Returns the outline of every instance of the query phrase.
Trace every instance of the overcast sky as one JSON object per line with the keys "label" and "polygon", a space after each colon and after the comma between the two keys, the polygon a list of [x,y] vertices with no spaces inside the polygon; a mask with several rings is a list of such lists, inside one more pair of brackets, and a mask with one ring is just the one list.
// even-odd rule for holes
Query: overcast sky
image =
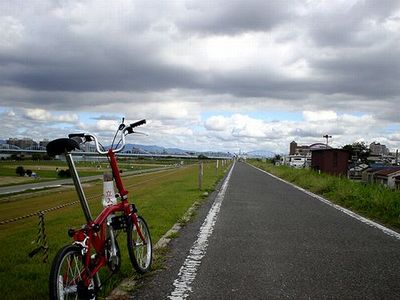
{"label": "overcast sky", "polygon": [[393,150],[400,147],[400,0],[355,1],[349,0],[310,0],[182,1],[108,1],[33,1],[1,0],[0,8],[0,139],[11,137],[30,137],[36,140],[57,138],[76,131],[92,132],[104,139],[111,137],[117,120],[123,116],[130,121],[146,118],[149,123],[140,130],[149,135],[130,137],[129,142],[197,150],[251,151],[263,149],[286,154],[292,140],[305,144],[324,141],[323,134],[333,135],[331,144],[338,147],[356,141],[381,142]]}

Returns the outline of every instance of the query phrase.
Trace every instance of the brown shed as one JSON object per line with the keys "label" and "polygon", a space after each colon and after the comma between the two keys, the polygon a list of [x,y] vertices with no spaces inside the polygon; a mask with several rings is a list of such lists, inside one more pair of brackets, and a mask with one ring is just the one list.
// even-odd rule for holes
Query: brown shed
{"label": "brown shed", "polygon": [[342,149],[317,149],[312,151],[312,157],[311,166],[313,170],[319,171],[327,173],[334,175],[338,175],[347,176],[348,166],[348,162],[350,158],[350,152],[346,150]]}

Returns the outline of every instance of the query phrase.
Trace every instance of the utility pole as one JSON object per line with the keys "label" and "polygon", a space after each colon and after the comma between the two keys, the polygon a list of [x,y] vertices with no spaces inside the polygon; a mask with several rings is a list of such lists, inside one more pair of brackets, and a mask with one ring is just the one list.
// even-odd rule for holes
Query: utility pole
{"label": "utility pole", "polygon": [[330,135],[324,135],[323,138],[326,138],[326,148],[328,148],[328,139],[333,137]]}

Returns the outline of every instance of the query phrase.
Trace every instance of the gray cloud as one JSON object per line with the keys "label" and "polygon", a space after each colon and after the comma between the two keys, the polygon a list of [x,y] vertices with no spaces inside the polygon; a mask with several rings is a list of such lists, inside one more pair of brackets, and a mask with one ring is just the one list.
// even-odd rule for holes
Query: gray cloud
{"label": "gray cloud", "polygon": [[[334,8],[330,11],[320,11],[310,7],[308,15],[299,13],[299,8],[308,9],[302,2],[263,1],[205,2],[186,2],[184,8],[163,8],[182,15],[172,15],[165,20],[165,26],[157,25],[159,20],[146,9],[142,14],[133,8],[121,19],[111,19],[104,21],[111,27],[105,28],[101,23],[102,10],[96,18],[96,12],[84,11],[77,17],[72,13],[66,16],[55,12],[68,9],[56,1],[35,7],[37,15],[30,13],[28,9],[10,5],[6,11],[24,25],[24,37],[17,48],[0,51],[0,84],[4,87],[14,87],[32,91],[31,102],[40,101],[44,104],[54,100],[64,92],[88,92],[107,92],[124,91],[143,92],[176,89],[201,90],[205,93],[228,94],[239,97],[257,97],[287,100],[307,100],[311,94],[329,95],[334,94],[353,95],[370,99],[395,97],[399,92],[398,81],[400,77],[399,48],[398,44],[399,34],[383,32],[381,26],[399,6],[398,1],[385,1],[379,5],[374,1],[362,1],[349,8]],[[266,69],[245,66],[229,73],[212,70],[205,72],[166,61],[160,55],[166,43],[171,43],[171,38],[176,38],[167,29],[175,24],[182,39],[189,33],[233,35],[245,32],[260,31],[268,32],[283,24],[290,24],[290,28],[301,28],[304,40],[309,36],[316,44],[329,47],[327,51],[331,55],[324,55],[325,50],[317,49],[303,58],[308,62],[313,77],[297,79]],[[37,99],[35,92],[55,92],[54,96]],[[370,36],[367,21],[374,21],[376,29]],[[75,103],[73,99],[68,99],[68,93],[64,93],[61,98],[65,101]],[[3,96],[2,103],[14,101]],[[82,21],[85,13],[89,14],[83,25]],[[141,2],[138,8],[147,8]],[[97,27],[93,22],[101,22]]]}
{"label": "gray cloud", "polygon": [[[306,26],[314,42],[319,46],[332,47],[344,46],[345,47],[367,47],[378,42],[382,41],[387,37],[378,26],[385,22],[400,6],[400,2],[393,0],[376,1],[372,0],[360,1],[353,4],[349,3],[342,3],[342,5],[337,7],[324,7],[311,9],[305,20]],[[335,2],[331,2],[331,6],[335,6]]]}
{"label": "gray cloud", "polygon": [[211,1],[187,1],[185,15],[178,17],[177,24],[182,31],[187,31],[200,34],[224,34],[229,35],[234,34],[238,34],[249,31],[268,31],[281,24],[288,22],[294,13],[295,1],[283,1],[279,0],[265,1],[250,0],[246,1]]}
{"label": "gray cloud", "polygon": [[[292,111],[311,110],[332,110],[342,112],[369,113],[382,122],[400,123],[395,107],[399,104],[400,58],[400,1],[388,1],[323,2],[303,1],[148,1],[117,2],[101,1],[41,1],[23,5],[19,2],[0,2],[0,107],[38,108],[62,111],[95,111],[102,115],[98,120],[110,119],[106,115],[115,115],[124,110],[134,117],[134,107],[142,113],[147,113],[169,125],[175,122],[175,109],[188,105],[178,115],[184,118],[209,110],[254,111],[282,108]],[[239,39],[244,36],[256,36],[252,41],[255,45],[239,44],[233,50],[231,44],[214,46],[212,40]],[[317,138],[312,129],[303,128],[296,131],[290,131],[291,136]],[[305,72],[296,75],[288,66],[298,61],[304,63]],[[248,61],[240,57],[241,49],[256,49]],[[157,111],[161,104],[180,103],[169,108],[168,113]],[[235,140],[224,136],[216,136],[216,140]],[[232,61],[218,64],[227,57],[234,57]],[[265,60],[271,58],[271,67]],[[339,128],[336,135],[344,133]],[[229,56],[233,51],[239,55]]]}

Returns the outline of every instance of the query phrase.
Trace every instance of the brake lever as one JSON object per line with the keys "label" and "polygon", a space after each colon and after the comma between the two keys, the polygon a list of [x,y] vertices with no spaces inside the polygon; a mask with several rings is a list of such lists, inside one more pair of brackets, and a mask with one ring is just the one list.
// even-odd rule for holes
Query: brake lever
{"label": "brake lever", "polygon": [[121,123],[119,126],[118,130],[120,131],[124,129],[126,126],[125,124]]}
{"label": "brake lever", "polygon": [[123,116],[121,124],[119,125],[118,130],[121,131],[127,126],[124,124],[125,119]]}
{"label": "brake lever", "polygon": [[131,133],[140,134],[138,135],[150,136],[146,133],[134,131]]}

